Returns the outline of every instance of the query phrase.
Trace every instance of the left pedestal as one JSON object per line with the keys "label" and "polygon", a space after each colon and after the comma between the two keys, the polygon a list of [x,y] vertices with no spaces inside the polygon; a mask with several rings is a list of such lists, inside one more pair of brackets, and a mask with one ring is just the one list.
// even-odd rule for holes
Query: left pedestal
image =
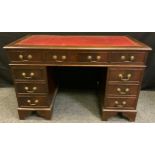
{"label": "left pedestal", "polygon": [[23,120],[33,112],[34,112],[39,116],[49,120],[51,119],[52,115],[53,108],[55,96],[56,96],[57,88],[52,74],[48,75],[47,69],[46,67],[28,66],[13,66],[15,65],[11,66],[11,67],[13,74],[16,93],[17,98],[18,102],[18,111],[19,117],[22,121]]}

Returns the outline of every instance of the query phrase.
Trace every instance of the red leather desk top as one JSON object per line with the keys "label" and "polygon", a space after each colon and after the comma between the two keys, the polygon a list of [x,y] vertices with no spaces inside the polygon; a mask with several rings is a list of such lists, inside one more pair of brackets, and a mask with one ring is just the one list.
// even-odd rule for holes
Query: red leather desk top
{"label": "red leather desk top", "polygon": [[134,47],[140,47],[141,45],[135,41],[134,41],[126,36],[62,36],[44,35],[32,35],[16,43],[15,45],[20,46],[44,46],[63,47],[101,47],[129,47],[127,46]]}

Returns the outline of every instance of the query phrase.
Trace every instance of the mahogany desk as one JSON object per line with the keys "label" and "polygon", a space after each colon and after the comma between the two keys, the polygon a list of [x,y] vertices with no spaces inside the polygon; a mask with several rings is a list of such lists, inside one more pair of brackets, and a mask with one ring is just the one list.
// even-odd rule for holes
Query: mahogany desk
{"label": "mahogany desk", "polygon": [[48,70],[49,66],[72,67],[94,67],[107,67],[106,84],[103,85],[102,79],[98,82],[101,88],[101,110],[102,120],[106,120],[110,117],[114,116],[118,113],[120,113],[131,121],[134,121],[136,116],[136,108],[142,80],[148,53],[151,49],[151,48],[130,37],[124,36],[64,36],[42,35],[29,35],[10,44],[4,47],[10,60],[10,64],[14,78],[15,87],[18,104],[19,119],[25,119],[32,111],[36,111],[38,114],[46,119],[51,119],[52,112],[54,101],[58,88],[54,78],[54,72]]}

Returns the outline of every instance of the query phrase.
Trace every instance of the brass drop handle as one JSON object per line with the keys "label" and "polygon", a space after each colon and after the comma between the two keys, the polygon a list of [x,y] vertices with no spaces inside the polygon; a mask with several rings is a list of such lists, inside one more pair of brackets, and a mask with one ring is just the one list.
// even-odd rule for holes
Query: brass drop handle
{"label": "brass drop handle", "polygon": [[61,57],[62,60],[58,60],[58,56],[57,55],[53,55],[53,60],[55,60],[57,62],[64,62],[67,58],[68,57],[64,55],[62,56]]}
{"label": "brass drop handle", "polygon": [[31,106],[36,106],[37,104],[38,102],[39,104],[39,100],[36,99],[33,104],[32,102],[29,98],[27,101],[27,103]]}
{"label": "brass drop handle", "polygon": [[90,62],[97,62],[101,60],[101,56],[97,55],[99,56],[96,56],[96,60],[92,60],[93,58],[93,57],[89,55],[87,58]]}
{"label": "brass drop handle", "polygon": [[21,54],[20,53],[19,58],[20,60],[24,62],[26,62],[32,59],[32,55],[28,55],[26,60],[25,58],[24,60],[24,56]]}
{"label": "brass drop handle", "polygon": [[122,107],[126,105],[128,103],[126,101],[118,102],[120,101],[115,101],[115,105],[118,107]]}
{"label": "brass drop handle", "polygon": [[131,90],[128,88],[126,88],[123,92],[121,88],[117,88],[117,93],[118,91],[121,95],[125,95]]}
{"label": "brass drop handle", "polygon": [[127,77],[125,79],[123,74],[119,74],[118,76],[121,80],[122,81],[129,81],[132,76],[131,74],[127,74]]}
{"label": "brass drop handle", "polygon": [[22,75],[25,79],[32,79],[35,74],[32,72],[31,71],[30,76],[27,76],[25,72],[23,72]]}
{"label": "brass drop handle", "polygon": [[124,56],[121,56],[121,60],[124,62],[133,62],[135,60],[135,56],[130,56],[128,61],[126,57],[126,56],[122,55]]}
{"label": "brass drop handle", "polygon": [[30,92],[29,87],[28,88],[27,86],[23,88],[25,89],[27,93],[34,93],[37,89],[37,87],[33,87],[31,91]]}

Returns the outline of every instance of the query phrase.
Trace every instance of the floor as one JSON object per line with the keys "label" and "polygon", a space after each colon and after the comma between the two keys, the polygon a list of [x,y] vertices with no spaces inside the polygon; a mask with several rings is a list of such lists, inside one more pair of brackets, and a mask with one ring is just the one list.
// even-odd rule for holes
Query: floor
{"label": "floor", "polygon": [[[102,123],[99,112],[98,101],[97,97],[94,91],[83,91],[83,92],[76,90],[68,90],[60,91],[57,96],[55,102],[54,110],[53,115],[53,119],[49,121],[42,119],[44,118],[37,117],[33,115],[29,117],[25,120],[19,120],[16,109],[17,107],[17,103],[15,95],[14,88],[0,88],[0,121],[1,123],[5,122],[12,123],[24,123],[22,122],[31,123]],[[145,122],[143,123],[155,122],[155,91],[141,91],[138,103],[138,108],[137,106],[138,113],[136,118],[136,122],[138,123]],[[119,117],[111,117],[107,123],[125,122],[129,121],[125,119],[118,116]]]}

